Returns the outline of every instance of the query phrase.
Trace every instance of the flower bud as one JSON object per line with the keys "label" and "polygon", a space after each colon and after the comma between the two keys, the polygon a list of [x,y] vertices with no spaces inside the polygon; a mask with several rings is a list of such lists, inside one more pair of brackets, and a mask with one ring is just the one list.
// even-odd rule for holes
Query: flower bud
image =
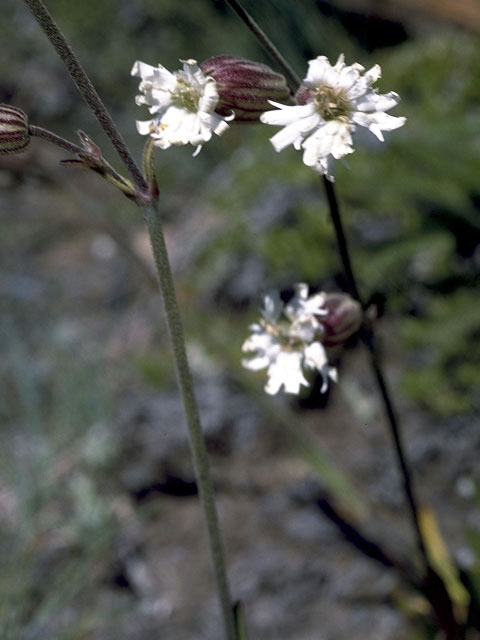
{"label": "flower bud", "polygon": [[321,317],[320,321],[325,330],[323,342],[326,347],[331,347],[345,343],[353,334],[357,332],[362,323],[362,310],[360,304],[347,294],[336,293],[326,294],[324,305],[328,311],[327,315]]}
{"label": "flower bud", "polygon": [[204,74],[214,78],[219,96],[219,100],[215,110],[219,115],[228,116],[233,112],[235,116],[235,122],[253,122],[258,121],[261,114],[275,108],[268,101],[280,102],[284,104],[292,103],[290,92],[285,79],[283,75],[275,72],[264,64],[229,55],[222,55],[208,59],[200,65]]}
{"label": "flower bud", "polygon": [[21,153],[27,148],[30,142],[30,136],[27,115],[20,109],[4,104],[0,104],[0,155],[7,154]]}

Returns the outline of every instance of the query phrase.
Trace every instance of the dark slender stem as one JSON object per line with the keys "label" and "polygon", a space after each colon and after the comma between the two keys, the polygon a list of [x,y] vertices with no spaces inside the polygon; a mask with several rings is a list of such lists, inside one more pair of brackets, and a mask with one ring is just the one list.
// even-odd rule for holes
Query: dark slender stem
{"label": "dark slender stem", "polygon": [[[417,546],[426,568],[429,566],[429,562],[419,520],[417,502],[414,490],[412,476],[406,459],[400,431],[399,423],[381,366],[373,329],[370,325],[365,324],[360,333],[361,338],[368,350],[370,358],[370,362],[381,397],[393,440],[394,446],[403,480],[405,492],[410,511],[413,526],[416,534]],[[364,307],[357,285],[349,253],[348,244],[344,230],[334,186],[325,176],[323,180],[327,198],[330,214],[335,230],[338,247],[350,294]]]}
{"label": "dark slender stem", "polygon": [[41,0],[24,0],[27,5],[67,68],[79,91],[94,113],[98,121],[111,141],[132,177],[135,184],[142,191],[146,191],[148,187],[135,161],[108,111],[72,49],[68,43],[45,6]]}
{"label": "dark slender stem", "polygon": [[334,502],[325,494],[316,499],[316,504],[328,519],[335,525],[346,540],[366,556],[388,569],[393,568],[397,570],[409,581],[413,583],[418,581],[415,569],[409,562],[402,558],[398,557],[390,551],[385,548],[382,544],[366,536],[354,522],[348,519],[336,507]]}
{"label": "dark slender stem", "polygon": [[369,352],[371,366],[383,401],[384,407],[390,426],[396,452],[404,483],[405,492],[411,513],[417,539],[417,545],[427,567],[429,563],[422,532],[420,527],[417,502],[414,491],[413,482],[404,451],[399,424],[387,385],[380,365],[378,351],[375,344],[375,338],[372,328],[362,328],[361,337]]}
{"label": "dark slender stem", "polygon": [[323,181],[329,207],[331,219],[334,226],[338,247],[347,282],[347,286],[350,293],[363,307],[353,270],[349,254],[348,246],[342,223],[337,199],[333,183],[324,176]]}
{"label": "dark slender stem", "polygon": [[[419,521],[418,508],[411,475],[404,452],[399,425],[386,381],[383,375],[375,342],[373,327],[364,323],[361,333],[361,337],[369,352],[372,369],[381,395],[393,440],[395,449],[403,479],[404,487],[419,552],[424,564],[426,579],[436,581],[436,584],[427,595],[432,604],[433,609],[437,612],[439,602],[443,603],[442,599],[437,597],[437,592],[443,590],[444,599],[451,608],[451,602],[443,582],[430,565]],[[350,293],[364,308],[357,285],[349,254],[347,240],[344,232],[337,200],[333,184],[324,177],[324,183],[332,221],[336,232],[337,242]],[[279,64],[288,80],[292,93],[296,92],[301,83],[296,75],[272,42],[251,17],[236,0],[226,0],[273,59]],[[457,625],[452,613],[452,625],[444,621],[442,617],[437,615],[441,628],[447,631],[447,640],[457,640]]]}
{"label": "dark slender stem", "polygon": [[250,15],[237,0],[225,0],[255,36],[262,46],[270,56],[282,69],[292,93],[297,91],[301,83],[300,79],[295,72],[269,38]]}
{"label": "dark slender stem", "polygon": [[[426,567],[430,566],[419,522],[417,501],[415,495],[410,471],[405,456],[398,422],[386,381],[383,375],[375,342],[373,328],[369,326],[362,329],[361,335],[370,355],[371,366],[379,389],[390,428],[403,480],[405,492],[417,541],[417,545]],[[331,217],[334,227],[339,251],[350,294],[364,307],[359,291],[350,258],[346,236],[344,231],[334,185],[325,176],[323,180]],[[300,83],[299,79],[264,32],[236,0],[225,0],[233,9],[256,37],[260,43],[282,68],[293,91],[297,90]]]}

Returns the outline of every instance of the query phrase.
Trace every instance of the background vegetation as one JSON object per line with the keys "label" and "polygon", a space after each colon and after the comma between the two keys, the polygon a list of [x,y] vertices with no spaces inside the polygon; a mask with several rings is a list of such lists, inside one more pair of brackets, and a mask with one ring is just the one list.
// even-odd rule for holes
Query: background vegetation
{"label": "background vegetation", "polygon": [[[37,141],[26,155],[0,159],[0,350],[0,536],[0,636],[5,639],[217,638],[215,604],[204,586],[208,573],[181,413],[142,220],[130,203],[97,178],[57,165],[66,155]],[[314,393],[297,403],[284,398],[266,405],[252,379],[240,370],[240,348],[263,288],[288,289],[299,280],[330,291],[343,285],[319,180],[303,166],[294,150],[275,155],[269,143],[270,127],[238,126],[206,146],[195,160],[186,147],[158,153],[157,168],[169,242],[204,421],[210,439],[236,594],[245,601],[253,638],[345,638],[364,625],[371,637],[411,638],[395,582],[371,594],[354,571],[367,571],[364,564],[346,564],[342,545],[304,506],[312,473],[280,425],[282,412],[368,494],[364,525],[385,533],[399,526],[399,547],[407,548],[395,472],[376,456],[376,446],[384,446],[376,403],[356,348],[350,349],[340,368],[340,382],[322,410]],[[245,3],[297,70],[304,75],[306,60],[320,54],[382,67],[381,91],[396,90],[403,99],[394,114],[407,116],[408,124],[380,146],[367,138],[336,176],[363,294],[377,304],[386,347],[387,367],[404,413],[412,459],[419,476],[420,493],[438,509],[451,547],[471,565],[479,514],[469,482],[478,475],[476,422],[480,403],[478,271],[480,267],[479,164],[480,45],[476,34],[431,16],[421,19],[370,15],[329,2],[270,0]],[[223,2],[158,0],[48,1],[49,5],[138,158],[143,144],[133,122],[145,115],[133,102],[138,82],[128,74],[135,59],[177,69],[179,58],[205,59],[224,52],[270,63]],[[21,2],[2,0],[0,100],[25,109],[33,123],[74,139],[76,129],[85,130],[109,157],[109,143],[78,96],[69,77]],[[295,531],[284,545],[257,514],[261,506]],[[345,597],[335,571],[346,572],[355,587]],[[320,541],[333,546],[331,574],[327,571]],[[372,518],[372,509],[384,510],[384,522]],[[181,575],[189,565],[196,567],[189,579]],[[361,600],[376,600],[376,609]]]}

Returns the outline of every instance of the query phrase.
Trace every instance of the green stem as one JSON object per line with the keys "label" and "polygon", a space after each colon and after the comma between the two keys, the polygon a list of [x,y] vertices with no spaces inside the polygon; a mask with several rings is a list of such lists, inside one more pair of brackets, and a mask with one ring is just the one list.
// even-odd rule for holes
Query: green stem
{"label": "green stem", "polygon": [[78,59],[57,25],[41,0],[24,0],[35,18],[67,68],[80,93],[90,107],[124,163],[137,187],[142,191],[147,191],[147,186],[142,174],[112,118]]}
{"label": "green stem", "polygon": [[222,541],[219,526],[205,440],[200,423],[197,405],[193,389],[193,382],[187,358],[181,319],[175,294],[174,285],[157,202],[150,205],[142,207],[149,234],[160,284],[175,361],[178,380],[184,404],[189,432],[191,452],[195,468],[199,494],[205,517],[210,548],[225,626],[226,638],[230,640],[236,640],[235,620],[227,578]]}
{"label": "green stem", "polygon": [[156,196],[149,191],[147,183],[106,108],[71,48],[41,0],[24,0],[66,66],[79,91],[92,110],[129,171],[140,192],[148,196],[142,200],[137,197],[137,203],[143,211],[149,234],[156,265],[174,356],[178,379],[186,414],[192,454],[200,498],[206,522],[208,537],[227,640],[236,640],[235,619],[227,579],[223,550],[205,441],[200,423],[198,411],[193,389],[193,382],[188,363],[185,346],[183,330],[174,287]]}

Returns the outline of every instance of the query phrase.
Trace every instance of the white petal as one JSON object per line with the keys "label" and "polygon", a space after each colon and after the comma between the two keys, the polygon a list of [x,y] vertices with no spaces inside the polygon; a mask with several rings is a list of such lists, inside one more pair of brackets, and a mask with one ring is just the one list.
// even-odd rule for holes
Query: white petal
{"label": "white petal", "polygon": [[309,297],[305,305],[305,311],[318,315],[327,315],[328,311],[325,307],[325,298],[326,294],[322,292]]}
{"label": "white petal", "polygon": [[285,313],[291,320],[298,316],[307,315],[324,315],[328,313],[328,311],[325,307],[325,293],[318,293],[308,297],[309,286],[305,283],[299,283],[295,285],[295,294],[288,304],[285,309]]}
{"label": "white petal", "polygon": [[212,132],[219,136],[225,132],[229,127],[229,126],[222,117],[215,114],[203,113],[199,113],[198,116],[199,124],[203,133],[203,140],[206,141],[210,139]]}
{"label": "white petal", "polygon": [[316,88],[323,85],[333,87],[337,86],[340,74],[344,66],[344,55],[341,53],[336,63],[333,67],[325,56],[320,56],[309,62],[309,67],[307,75],[303,82],[307,87]]}
{"label": "white petal", "polygon": [[326,392],[328,388],[328,382],[329,378],[336,382],[337,382],[337,372],[336,368],[326,365],[320,372],[322,376],[323,380],[321,388],[320,393]]}
{"label": "white petal", "polygon": [[328,377],[337,382],[337,369],[329,366],[325,350],[322,344],[318,342],[314,342],[305,349],[305,366],[309,368],[316,369],[322,375],[323,381],[320,391],[323,394],[328,388]]}
{"label": "white petal", "polygon": [[338,372],[336,368],[334,367],[329,367],[328,370],[328,376],[330,379],[336,383],[338,382]]}
{"label": "white petal", "polygon": [[135,61],[135,62],[131,70],[131,76],[138,76],[142,78],[154,76],[153,75],[155,69],[156,68],[140,61]]}
{"label": "white petal", "polygon": [[305,348],[305,366],[312,369],[316,369],[320,371],[328,362],[325,349],[321,343],[317,342],[313,342]]}
{"label": "white petal", "polygon": [[268,111],[261,114],[260,119],[262,123],[283,126],[296,122],[315,113],[315,107],[312,101],[304,105],[289,106],[271,101],[268,102],[277,108],[276,110]]}
{"label": "white petal", "polygon": [[303,137],[297,123],[295,123],[280,130],[280,131],[270,138],[270,141],[276,151],[279,152],[291,145],[295,146],[296,149],[302,144]]}
{"label": "white petal", "polygon": [[274,135],[270,140],[274,148],[277,152],[282,150],[292,144],[297,150],[301,148],[303,140],[314,131],[319,126],[323,123],[317,113],[310,117],[297,120],[286,126]]}
{"label": "white petal", "polygon": [[254,333],[245,340],[242,346],[242,352],[256,352],[255,357],[267,357],[269,362],[271,362],[275,360],[280,352],[282,347],[272,334],[268,333],[262,328],[263,333]]}
{"label": "white petal", "polygon": [[[213,132],[217,135],[219,136],[223,134],[229,127],[229,126],[225,119],[213,114],[212,118],[214,125]],[[231,115],[233,116],[232,117],[228,119],[233,119],[235,115]]]}
{"label": "white petal", "polygon": [[199,111],[210,113],[213,113],[218,102],[219,98],[218,89],[217,91],[216,83],[213,78],[207,78],[208,82],[205,83],[203,90],[203,94],[200,99],[199,104]]}
{"label": "white petal", "polygon": [[298,394],[301,386],[310,386],[304,376],[301,368],[302,356],[301,352],[281,352],[276,360],[270,366],[268,370],[269,379],[265,389],[266,392],[273,395],[277,393],[283,385],[286,393]]}
{"label": "white petal", "polygon": [[364,76],[368,81],[370,84],[374,84],[381,76],[381,69],[380,65],[376,64],[375,63],[370,69],[365,72]]}
{"label": "white petal", "polygon": [[334,120],[327,122],[327,123],[303,142],[304,153],[303,160],[307,166],[315,166],[321,158],[325,158],[331,154],[336,160],[348,154],[353,152],[350,128],[348,124]]}
{"label": "white petal", "polygon": [[361,77],[358,69],[352,66],[348,67],[345,67],[340,74],[337,82],[337,86],[341,87],[347,92],[351,90],[361,79]]}
{"label": "white petal", "polygon": [[285,313],[292,321],[296,317],[299,312],[303,311],[305,303],[308,298],[308,293],[309,289],[308,284],[304,283],[297,283],[294,288],[295,289],[295,293],[293,297],[285,307]]}
{"label": "white petal", "polygon": [[137,130],[140,135],[148,135],[153,132],[152,131],[152,125],[153,125],[155,121],[153,120],[149,120],[147,121],[136,121],[136,126]]}
{"label": "white petal", "polygon": [[198,72],[199,68],[196,60],[194,59],[189,59],[185,60],[181,59],[180,61],[183,65],[185,73],[193,75],[197,72]]}
{"label": "white petal", "polygon": [[242,366],[250,370],[257,371],[265,368],[269,366],[271,361],[268,357],[264,355],[265,356],[260,356],[254,357],[249,360],[243,359],[241,362]]}
{"label": "white petal", "polygon": [[356,110],[367,112],[380,111],[387,111],[397,105],[400,99],[397,93],[393,92],[389,92],[388,94],[378,94],[371,90],[368,94],[364,95],[361,99],[356,102]]}
{"label": "white petal", "polygon": [[283,309],[283,303],[277,290],[272,290],[267,292],[264,296],[263,301],[263,308],[261,312],[263,316],[267,321],[271,323],[275,323],[278,319]]}
{"label": "white petal", "polygon": [[388,131],[396,129],[404,125],[406,121],[406,117],[395,117],[385,113],[379,112],[370,114],[357,112],[352,117],[353,121],[359,125],[367,128],[381,141],[385,140],[381,131]]}
{"label": "white petal", "polygon": [[291,325],[288,332],[289,337],[296,340],[300,340],[305,343],[309,343],[314,339],[316,335],[322,328],[317,319],[313,316],[304,315],[294,320]]}
{"label": "white petal", "polygon": [[346,96],[351,103],[356,104],[356,102],[360,97],[364,96],[367,92],[371,92],[369,83],[365,77],[360,77],[347,89],[345,89]]}

